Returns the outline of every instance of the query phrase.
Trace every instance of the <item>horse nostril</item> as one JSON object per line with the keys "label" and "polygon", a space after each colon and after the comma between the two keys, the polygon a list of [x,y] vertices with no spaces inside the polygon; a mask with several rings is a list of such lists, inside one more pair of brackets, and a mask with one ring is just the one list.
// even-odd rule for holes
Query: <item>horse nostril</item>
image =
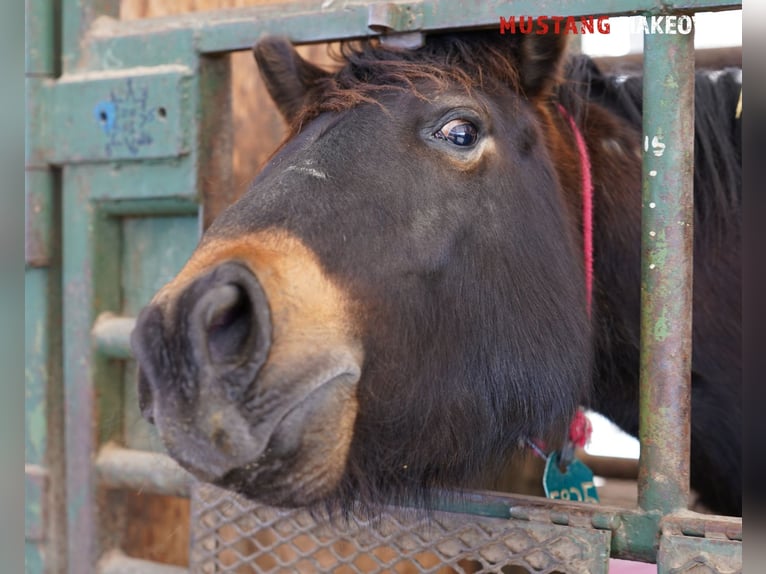
{"label": "horse nostril", "polygon": [[211,362],[218,363],[235,361],[247,351],[247,343],[254,331],[252,302],[248,297],[246,292],[241,286],[234,284],[225,284],[213,289],[204,296],[200,303],[206,305],[205,316],[203,320],[207,333],[207,344]]}
{"label": "horse nostril", "polygon": [[268,303],[259,281],[246,265],[236,262],[225,262],[192,284],[185,296],[189,310],[188,335],[197,365],[212,367],[211,373],[218,377],[224,376],[227,381],[237,381],[236,386],[246,385],[253,381],[258,371],[266,359],[270,346],[271,330]]}

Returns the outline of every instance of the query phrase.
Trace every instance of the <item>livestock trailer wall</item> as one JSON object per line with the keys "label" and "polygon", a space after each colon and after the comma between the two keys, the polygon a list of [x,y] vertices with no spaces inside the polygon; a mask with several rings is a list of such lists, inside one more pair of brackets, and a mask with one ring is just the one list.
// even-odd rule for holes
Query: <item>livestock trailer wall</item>
{"label": "livestock trailer wall", "polygon": [[[692,222],[693,35],[645,35],[645,138],[662,137],[667,154],[644,153],[644,228],[674,229],[661,246],[672,264],[648,273],[657,251],[645,237],[642,315],[640,508],[634,509],[579,505],[528,497],[475,493],[461,506],[448,505],[427,524],[407,509],[389,509],[374,529],[358,520],[333,530],[315,523],[309,515],[254,505],[205,485],[197,484],[165,455],[136,410],[135,373],[128,341],[136,313],[189,257],[203,228],[243,183],[233,179],[233,141],[231,60],[265,34],[285,34],[298,44],[444,29],[498,26],[499,17],[511,14],[603,15],[679,13],[740,7],[740,2],[721,0],[581,0],[569,2],[424,0],[415,2],[300,2],[144,19],[121,18],[117,0],[27,1],[27,29],[26,416],[26,568],[28,572],[151,572],[344,571],[437,571],[444,565],[472,573],[514,564],[539,571],[606,572],[609,556],[658,562],[660,572],[735,572],[741,570],[741,520],[686,512],[688,494],[691,231],[666,223],[679,217]],[[662,339],[650,335],[661,314],[670,327]],[[150,561],[180,552],[189,553],[174,565]]]}

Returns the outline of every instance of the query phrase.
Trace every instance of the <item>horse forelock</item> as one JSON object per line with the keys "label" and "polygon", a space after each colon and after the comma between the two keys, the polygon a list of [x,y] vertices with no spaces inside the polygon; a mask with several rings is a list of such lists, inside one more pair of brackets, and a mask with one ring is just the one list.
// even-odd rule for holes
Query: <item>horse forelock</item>
{"label": "horse forelock", "polygon": [[335,73],[317,81],[308,103],[291,124],[291,137],[310,121],[323,112],[340,112],[364,103],[378,103],[381,92],[402,91],[428,101],[435,90],[460,89],[470,94],[475,90],[494,90],[499,88],[520,91],[518,66],[512,50],[508,50],[508,43],[503,44],[487,35],[468,35],[430,36],[428,44],[416,50],[385,47],[377,40],[343,42],[334,56],[341,66]]}

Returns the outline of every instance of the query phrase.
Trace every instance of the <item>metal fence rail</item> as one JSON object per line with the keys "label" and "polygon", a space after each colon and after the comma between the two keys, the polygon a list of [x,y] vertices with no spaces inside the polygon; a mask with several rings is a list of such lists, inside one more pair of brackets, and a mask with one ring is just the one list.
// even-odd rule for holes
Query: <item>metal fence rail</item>
{"label": "metal fence rail", "polygon": [[[605,572],[608,555],[658,562],[660,572],[741,572],[742,520],[697,515],[684,510],[688,491],[689,385],[693,106],[693,35],[645,36],[644,138],[662,138],[667,153],[658,157],[645,147],[644,155],[640,509],[625,510],[479,493],[468,495],[468,506],[437,514],[427,523],[411,512],[391,509],[372,525],[357,517],[331,532],[300,512],[286,513],[249,504],[207,486],[191,484],[188,476],[163,455],[142,451],[151,441],[126,437],[133,423],[119,414],[131,401],[132,368],[128,340],[133,316],[160,284],[173,276],[192,250],[207,215],[212,189],[225,188],[230,177],[231,125],[229,51],[248,49],[262,34],[285,34],[298,43],[466,27],[496,26],[500,16],[515,14],[604,15],[679,13],[742,7],[735,0],[658,0],[489,1],[472,3],[469,11],[460,0],[424,0],[413,2],[298,3],[126,22],[118,21],[118,0],[28,1],[27,32],[27,378],[26,555],[28,572],[177,572],[181,569],[128,558],[120,552],[120,509],[107,502],[110,492],[128,489],[193,497],[191,570],[195,572],[297,571],[303,563],[318,571],[359,572],[390,571],[496,571],[502,565],[519,565],[541,572]],[[146,119],[114,139],[106,128],[124,112],[115,102],[128,100]],[[659,340],[651,334],[661,315],[676,330]],[[666,264],[658,269],[656,255],[667,252]],[[157,249],[172,242],[179,249]]]}
{"label": "metal fence rail", "polygon": [[505,519],[473,516],[467,521],[465,515],[437,511],[427,516],[410,509],[388,509],[372,518],[352,515],[349,520],[338,519],[334,522],[316,518],[304,510],[283,510],[253,503],[209,485],[197,485],[194,492],[191,572],[208,573],[330,572],[347,574],[418,573],[491,573],[512,565],[539,573],[598,574],[608,572],[610,530],[539,523],[526,523]]}

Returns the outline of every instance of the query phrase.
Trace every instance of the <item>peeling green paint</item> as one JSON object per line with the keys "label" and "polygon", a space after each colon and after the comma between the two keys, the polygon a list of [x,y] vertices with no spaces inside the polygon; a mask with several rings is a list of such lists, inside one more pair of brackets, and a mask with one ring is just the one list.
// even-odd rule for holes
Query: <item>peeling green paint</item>
{"label": "peeling green paint", "polygon": [[654,337],[656,341],[661,342],[667,338],[669,334],[668,324],[666,316],[662,314],[656,321],[654,327]]}
{"label": "peeling green paint", "polygon": [[[642,255],[640,393],[641,410],[639,436],[642,445],[639,469],[639,504],[646,511],[672,512],[688,504],[690,431],[688,406],[690,398],[692,236],[688,227],[676,225],[677,220],[690,221],[693,215],[693,193],[694,57],[693,35],[675,35],[645,34],[643,131],[645,135],[662,134],[663,146],[645,150],[643,157],[643,205],[650,208],[642,210]],[[650,177],[652,171],[661,173],[663,177]]]}

